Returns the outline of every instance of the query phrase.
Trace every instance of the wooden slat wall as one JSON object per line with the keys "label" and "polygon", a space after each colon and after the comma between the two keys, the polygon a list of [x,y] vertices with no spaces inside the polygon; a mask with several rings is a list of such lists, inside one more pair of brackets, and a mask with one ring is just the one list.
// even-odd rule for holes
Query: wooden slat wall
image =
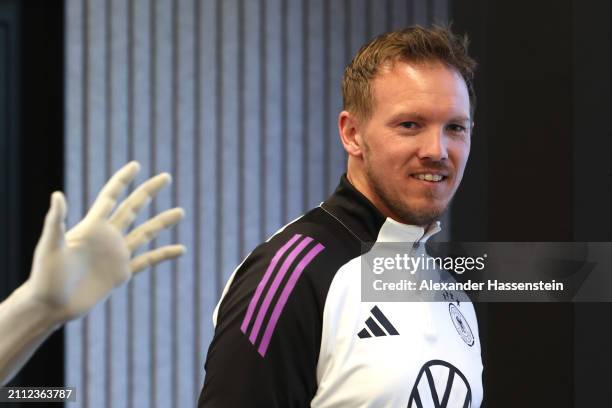
{"label": "wooden slat wall", "polygon": [[188,254],[176,262],[164,264],[142,273],[83,319],[67,325],[67,384],[78,387],[78,407],[193,407],[204,377],[203,361],[212,333],[211,314],[230,272],[250,250],[284,224],[322,201],[334,188],[345,166],[345,157],[337,136],[336,117],[341,105],[340,81],[343,68],[362,43],[381,32],[411,24],[447,20],[447,0],[257,0],[66,0],[66,178],[70,226],[80,219],[107,178],[126,161],[137,158],[143,165],[139,181],[164,170],[172,173],[175,182],[152,203],[139,222],[166,208],[180,204],[188,213],[180,227],[157,238],[156,246],[178,241],[188,246]]}

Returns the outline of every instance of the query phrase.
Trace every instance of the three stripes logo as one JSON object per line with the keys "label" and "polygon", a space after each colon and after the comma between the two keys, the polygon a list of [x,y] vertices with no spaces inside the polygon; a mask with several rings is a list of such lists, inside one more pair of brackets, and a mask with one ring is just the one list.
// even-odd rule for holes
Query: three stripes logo
{"label": "three stripes logo", "polygon": [[249,341],[256,347],[259,354],[264,357],[279,319],[290,295],[303,271],[310,263],[325,247],[310,237],[296,234],[277,251],[268,266],[250,302],[244,319],[241,326],[241,331],[248,336]]}
{"label": "three stripes logo", "polygon": [[445,361],[439,360],[433,360],[424,364],[418,375],[409,400],[408,408],[470,408],[472,403],[472,395],[469,383],[461,371],[451,364]]}
{"label": "three stripes logo", "polygon": [[367,327],[362,329],[358,334],[358,337],[362,339],[365,338],[369,338],[373,336],[377,337],[388,336],[399,335],[399,333],[382,312],[376,305],[370,311],[372,315],[365,322]]}

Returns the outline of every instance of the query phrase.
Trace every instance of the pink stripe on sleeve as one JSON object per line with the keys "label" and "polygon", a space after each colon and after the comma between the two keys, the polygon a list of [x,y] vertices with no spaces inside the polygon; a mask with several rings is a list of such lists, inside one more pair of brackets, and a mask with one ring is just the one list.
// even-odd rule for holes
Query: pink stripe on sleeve
{"label": "pink stripe on sleeve", "polygon": [[245,334],[253,314],[258,301],[279,260],[283,255],[301,236],[301,234],[295,234],[292,238],[279,249],[274,256],[269,264],[265,273],[262,279],[259,283],[248,307],[245,317],[241,326],[241,331]]}
{"label": "pink stripe on sleeve", "polygon": [[257,337],[267,311],[271,303],[272,299],[279,287],[290,266],[292,265],[296,258],[313,239],[309,237],[305,237],[292,251],[285,260],[282,265],[267,293],[257,315],[254,325],[249,338],[252,344],[255,344]]}
{"label": "pink stripe on sleeve", "polygon": [[298,264],[294,270],[282,292],[280,297],[274,309],[271,317],[265,330],[262,340],[258,349],[259,354],[263,357],[266,352],[276,325],[286,303],[290,295],[303,271],[310,262],[326,247],[319,243],[311,249]]}

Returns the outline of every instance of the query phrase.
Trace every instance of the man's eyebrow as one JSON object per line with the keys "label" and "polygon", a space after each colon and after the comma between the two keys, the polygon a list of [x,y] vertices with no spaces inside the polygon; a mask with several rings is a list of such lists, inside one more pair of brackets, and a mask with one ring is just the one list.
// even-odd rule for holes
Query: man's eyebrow
{"label": "man's eyebrow", "polygon": [[468,117],[464,116],[459,116],[457,117],[451,118],[450,122],[469,122],[472,120]]}
{"label": "man's eyebrow", "polygon": [[[393,116],[393,120],[398,120],[401,118],[408,118],[420,121],[426,121],[427,117],[419,113],[415,112],[400,112]],[[455,116],[450,119],[449,122],[471,122],[470,116]]]}
{"label": "man's eyebrow", "polygon": [[397,120],[401,118],[407,118],[414,119],[420,121],[425,121],[426,117],[421,114],[414,112],[399,112],[395,115],[394,116],[394,120]]}

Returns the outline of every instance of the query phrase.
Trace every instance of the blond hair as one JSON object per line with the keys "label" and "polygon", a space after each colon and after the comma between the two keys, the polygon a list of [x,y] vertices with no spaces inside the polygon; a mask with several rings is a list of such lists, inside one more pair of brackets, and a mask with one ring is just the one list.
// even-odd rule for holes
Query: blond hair
{"label": "blond hair", "polygon": [[379,35],[361,48],[351,62],[345,69],[342,82],[343,108],[355,115],[360,119],[367,120],[372,112],[373,104],[372,89],[371,82],[384,64],[400,61],[409,63],[432,62],[440,62],[457,71],[462,77],[467,85],[470,101],[470,112],[472,119],[475,107],[475,96],[473,86],[474,71],[477,63],[467,54],[468,42],[467,35],[458,36],[451,31],[450,27],[434,26],[430,28],[425,28],[417,25],[412,27]]}

